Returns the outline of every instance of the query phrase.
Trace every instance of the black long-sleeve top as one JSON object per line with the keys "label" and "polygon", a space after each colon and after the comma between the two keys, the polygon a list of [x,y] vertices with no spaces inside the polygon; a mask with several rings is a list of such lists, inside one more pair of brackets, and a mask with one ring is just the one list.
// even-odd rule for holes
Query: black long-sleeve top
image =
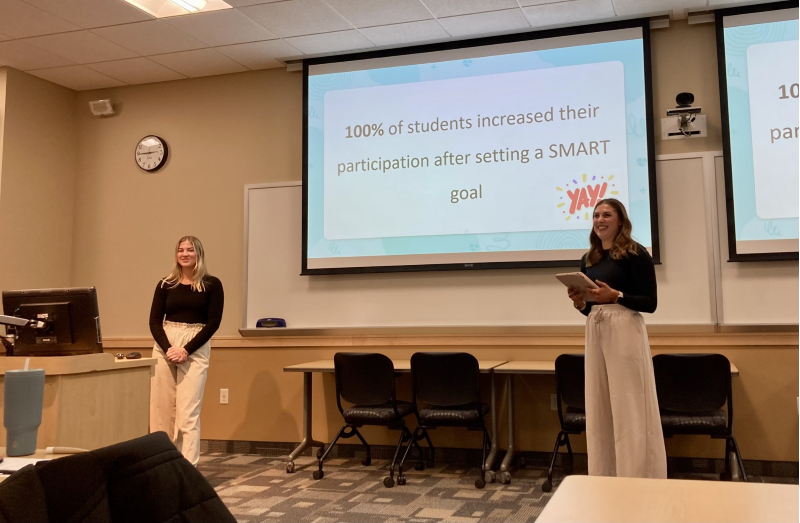
{"label": "black long-sleeve top", "polygon": [[170,284],[159,281],[155,290],[149,321],[150,330],[156,342],[165,351],[172,346],[163,327],[163,320],[174,322],[205,325],[184,347],[189,355],[205,344],[219,328],[222,318],[224,303],[224,291],[220,280],[212,276],[204,277],[205,291],[201,292],[193,290],[191,285],[180,284],[175,287],[170,288]]}
{"label": "black long-sleeve top", "polygon": [[[652,258],[645,248],[637,243],[637,253],[618,260],[611,259],[609,250],[604,250],[601,260],[592,266],[586,267],[587,252],[581,262],[581,271],[593,281],[600,280],[612,288],[623,293],[623,297],[619,298],[616,303],[638,312],[654,313],[657,307],[657,285],[654,264]],[[594,302],[587,302],[587,306],[581,311],[584,315],[588,315]]]}

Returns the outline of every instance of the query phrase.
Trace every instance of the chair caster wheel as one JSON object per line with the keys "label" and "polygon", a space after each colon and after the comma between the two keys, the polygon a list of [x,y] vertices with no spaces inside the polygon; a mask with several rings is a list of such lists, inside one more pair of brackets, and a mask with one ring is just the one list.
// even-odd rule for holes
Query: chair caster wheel
{"label": "chair caster wheel", "polygon": [[499,476],[499,480],[501,484],[506,485],[506,484],[510,484],[511,480],[511,476],[509,472],[500,472]]}
{"label": "chair caster wheel", "polygon": [[292,462],[287,463],[286,467],[286,471],[287,473],[291,473],[295,472],[295,464],[292,460]]}
{"label": "chair caster wheel", "polygon": [[324,453],[324,448],[318,448],[316,452],[316,459],[321,459]]}
{"label": "chair caster wheel", "polygon": [[403,475],[397,477],[397,484],[401,486],[404,485],[406,485],[406,477]]}
{"label": "chair caster wheel", "polygon": [[360,462],[364,466],[370,466],[371,464],[371,458],[366,458]]}
{"label": "chair caster wheel", "polygon": [[383,483],[386,488],[391,488],[394,486],[395,482],[393,478],[391,477],[386,477],[385,479],[384,477]]}
{"label": "chair caster wheel", "polygon": [[494,471],[488,470],[484,473],[484,479],[485,483],[491,483],[495,482],[496,477],[496,473]]}
{"label": "chair caster wheel", "polygon": [[720,474],[720,480],[723,481],[732,481],[732,477],[730,473],[726,473],[724,472]]}
{"label": "chair caster wheel", "polygon": [[424,463],[418,462],[420,463],[415,464],[415,470],[420,471],[424,471],[426,467]]}
{"label": "chair caster wheel", "polygon": [[546,493],[551,491],[552,489],[552,484],[550,481],[546,481],[542,486],[542,491]]}
{"label": "chair caster wheel", "polygon": [[312,476],[314,480],[319,480],[323,478],[324,476],[324,471],[322,470],[317,470],[313,472]]}
{"label": "chair caster wheel", "polygon": [[475,481],[475,487],[479,489],[483,489],[485,487],[486,483],[483,478],[480,478]]}

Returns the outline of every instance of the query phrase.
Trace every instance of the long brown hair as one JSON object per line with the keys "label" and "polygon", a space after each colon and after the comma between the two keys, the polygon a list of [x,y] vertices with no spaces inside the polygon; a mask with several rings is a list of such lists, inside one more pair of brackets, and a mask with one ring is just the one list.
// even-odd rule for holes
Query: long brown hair
{"label": "long brown hair", "polygon": [[182,242],[187,241],[192,243],[196,256],[196,260],[192,275],[192,289],[198,292],[205,292],[205,285],[204,278],[208,275],[204,259],[204,249],[199,239],[193,236],[184,236],[178,240],[175,249],[175,261],[171,273],[162,280],[162,286],[166,284],[171,288],[175,288],[180,284],[182,277],[182,269],[177,260],[177,252]]}
{"label": "long brown hair", "polygon": [[[594,210],[601,205],[607,205],[613,208],[616,212],[620,221],[620,228],[616,237],[610,250],[610,255],[612,259],[618,260],[626,257],[630,254],[637,255],[637,244],[631,236],[632,230],[632,224],[628,216],[624,205],[618,200],[614,198],[608,198],[597,201]],[[591,246],[586,259],[586,265],[590,266],[600,261],[603,254],[603,248],[602,241],[595,232],[593,226],[590,235],[590,244]]]}

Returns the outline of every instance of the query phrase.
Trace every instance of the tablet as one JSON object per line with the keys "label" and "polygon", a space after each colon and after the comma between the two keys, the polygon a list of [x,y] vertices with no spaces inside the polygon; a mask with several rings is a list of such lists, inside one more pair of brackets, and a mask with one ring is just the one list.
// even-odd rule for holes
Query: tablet
{"label": "tablet", "polygon": [[595,283],[582,272],[573,272],[571,273],[561,273],[556,275],[556,278],[568,287],[576,287],[584,289],[583,301],[588,302],[592,302],[596,301],[594,297],[590,293],[586,292],[589,289],[597,289],[600,287]]}

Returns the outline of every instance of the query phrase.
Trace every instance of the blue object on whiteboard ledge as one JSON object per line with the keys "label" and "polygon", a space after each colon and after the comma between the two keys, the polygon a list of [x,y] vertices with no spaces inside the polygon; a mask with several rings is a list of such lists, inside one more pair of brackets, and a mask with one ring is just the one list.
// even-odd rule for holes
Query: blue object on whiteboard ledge
{"label": "blue object on whiteboard ledge", "polygon": [[263,318],[256,321],[256,328],[265,328],[282,327],[286,327],[286,321],[281,318]]}

